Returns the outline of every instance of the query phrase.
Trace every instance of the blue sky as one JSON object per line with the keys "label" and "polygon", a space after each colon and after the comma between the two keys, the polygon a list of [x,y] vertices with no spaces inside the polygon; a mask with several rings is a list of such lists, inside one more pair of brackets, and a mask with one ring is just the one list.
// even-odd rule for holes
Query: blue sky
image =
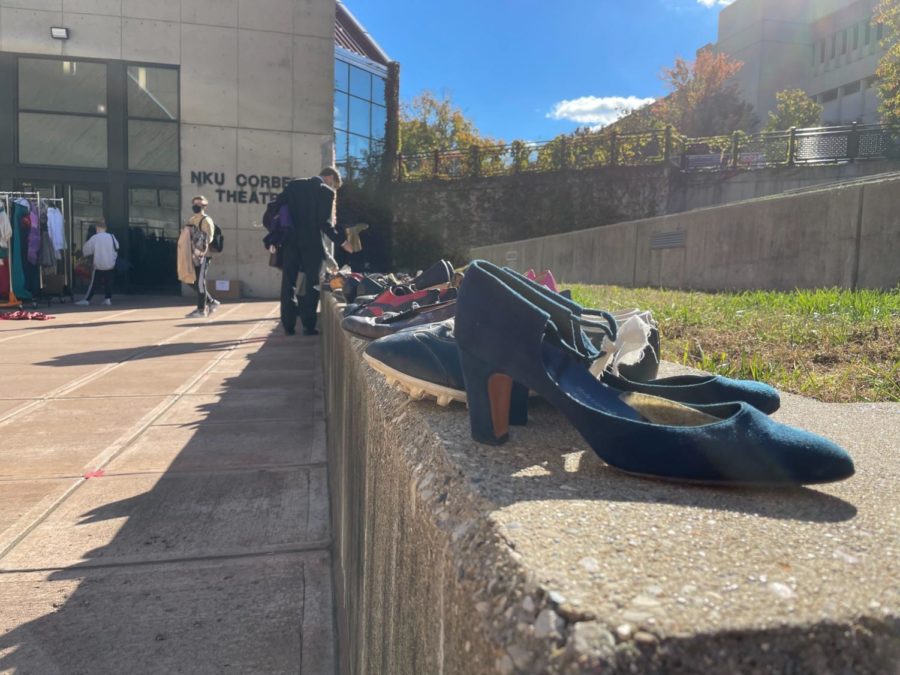
{"label": "blue sky", "polygon": [[659,96],[666,91],[658,76],[662,68],[672,64],[676,56],[692,58],[698,48],[716,39],[718,12],[732,0],[570,0],[566,3],[529,0],[345,0],[347,6],[392,58],[401,63],[401,100],[408,100],[425,89],[448,94],[484,134],[502,140],[545,140],[580,126],[595,126],[613,120],[617,106]]}

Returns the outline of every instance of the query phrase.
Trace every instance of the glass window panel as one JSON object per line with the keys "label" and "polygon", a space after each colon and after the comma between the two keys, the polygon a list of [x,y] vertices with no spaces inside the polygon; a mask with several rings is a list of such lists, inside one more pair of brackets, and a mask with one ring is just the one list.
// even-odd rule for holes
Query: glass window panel
{"label": "glass window panel", "polygon": [[349,64],[339,60],[335,60],[334,81],[334,85],[335,89],[345,92],[349,92]]}
{"label": "glass window panel", "polygon": [[371,97],[371,83],[372,77],[370,73],[354,66],[350,66],[350,94],[369,100]]}
{"label": "glass window panel", "polygon": [[372,81],[372,101],[380,105],[386,105],[385,96],[386,79],[377,76],[373,76]]}
{"label": "glass window panel", "polygon": [[347,94],[335,91],[334,114],[335,129],[348,130],[348,110],[349,102]]}
{"label": "glass window panel", "polygon": [[20,161],[24,164],[102,168],[107,167],[107,123],[105,118],[32,113],[19,113],[19,151]]}
{"label": "glass window panel", "polygon": [[349,130],[353,133],[369,137],[370,133],[370,111],[371,105],[369,101],[356,98],[351,96],[350,99],[350,109]]}
{"label": "glass window panel", "polygon": [[128,164],[130,169],[146,171],[177,172],[179,155],[178,132],[178,123],[142,121],[132,120],[128,124]]}
{"label": "glass window panel", "polygon": [[19,108],[26,110],[38,110],[106,115],[107,106],[107,71],[106,64],[72,61],[20,58],[19,63]]}
{"label": "glass window panel", "polygon": [[336,161],[341,162],[345,161],[347,157],[348,134],[344,132],[337,132],[335,138],[335,149]]}
{"label": "glass window panel", "polygon": [[348,152],[350,157],[355,158],[365,158],[369,151],[369,140],[368,138],[350,134],[349,137],[349,145]]}
{"label": "glass window panel", "polygon": [[128,113],[130,117],[143,117],[173,120],[178,120],[179,95],[178,86],[178,74],[175,69],[138,66],[128,66],[127,71],[128,103]]}
{"label": "glass window panel", "polygon": [[372,108],[372,120],[371,137],[375,140],[383,140],[385,136],[386,122],[386,110],[383,106],[373,105]]}

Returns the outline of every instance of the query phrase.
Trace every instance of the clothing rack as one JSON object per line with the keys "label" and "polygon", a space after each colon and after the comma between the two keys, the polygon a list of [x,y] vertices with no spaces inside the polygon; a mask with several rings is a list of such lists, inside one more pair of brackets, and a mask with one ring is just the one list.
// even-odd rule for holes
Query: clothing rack
{"label": "clothing rack", "polygon": [[[53,297],[58,297],[62,303],[66,290],[70,298],[74,300],[74,296],[72,292],[72,273],[73,264],[71,255],[67,254],[62,256],[63,267],[64,285],[63,292],[58,295]],[[49,209],[51,205],[59,210],[62,216],[64,226],[66,222],[65,199],[58,197],[47,197],[41,199],[39,208],[45,206]],[[71,250],[72,242],[68,241],[72,233],[65,233],[67,247]],[[51,296],[47,293],[45,296],[48,300],[49,307]]]}
{"label": "clothing rack", "polygon": [[[39,191],[0,191],[0,198],[4,203],[7,214],[12,219],[12,213],[10,205],[19,199],[25,199],[36,204],[40,208],[41,200]],[[23,302],[16,297],[13,286],[13,264],[18,262],[14,260],[14,257],[11,245],[6,259],[7,263],[7,272],[9,276],[9,294],[7,303],[0,303],[0,308],[21,308]],[[33,306],[37,306],[36,298],[32,298]],[[11,223],[15,229],[18,223]]]}

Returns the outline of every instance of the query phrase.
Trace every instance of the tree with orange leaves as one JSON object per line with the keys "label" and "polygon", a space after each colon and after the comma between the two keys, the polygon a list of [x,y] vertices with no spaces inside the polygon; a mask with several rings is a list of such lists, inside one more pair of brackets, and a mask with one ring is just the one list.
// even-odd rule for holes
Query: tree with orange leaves
{"label": "tree with orange leaves", "polygon": [[673,126],[681,133],[691,137],[721,135],[737,131],[751,131],[757,126],[758,120],[750,104],[743,100],[739,87],[732,79],[742,68],[743,63],[729,58],[727,54],[715,53],[712,49],[706,48],[698,51],[696,61],[690,62],[678,56],[673,68],[664,68],[661,78],[669,85],[671,91],[667,96],[650,105],[653,117]]}

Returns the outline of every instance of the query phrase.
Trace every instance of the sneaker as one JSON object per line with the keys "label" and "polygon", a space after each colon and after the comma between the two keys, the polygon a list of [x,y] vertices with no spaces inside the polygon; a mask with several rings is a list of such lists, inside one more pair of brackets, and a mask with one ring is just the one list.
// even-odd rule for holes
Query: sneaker
{"label": "sneaker", "polygon": [[111,306],[112,304],[111,299],[107,298],[102,302],[102,305],[107,306]]}
{"label": "sneaker", "polygon": [[89,306],[90,302],[86,299],[82,299],[74,303],[75,305],[80,306]]}
{"label": "sneaker", "polygon": [[212,314],[218,309],[221,304],[219,300],[211,300],[207,308],[208,314]]}
{"label": "sneaker", "polygon": [[188,314],[185,318],[206,318],[206,313],[202,310],[196,309]]}

